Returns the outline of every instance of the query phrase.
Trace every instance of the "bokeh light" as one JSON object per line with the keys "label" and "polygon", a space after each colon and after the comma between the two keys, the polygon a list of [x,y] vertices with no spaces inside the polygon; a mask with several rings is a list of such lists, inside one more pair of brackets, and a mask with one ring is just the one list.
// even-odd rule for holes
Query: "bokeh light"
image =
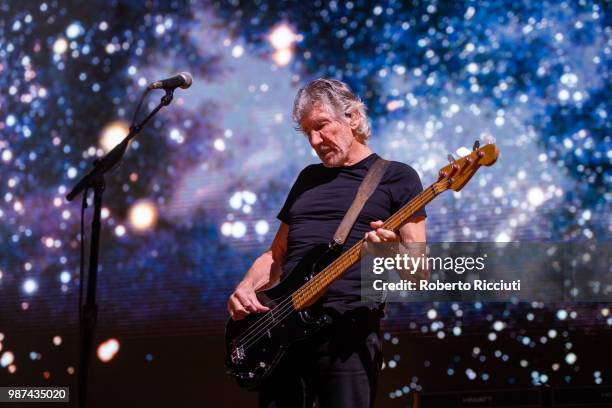
{"label": "bokeh light", "polygon": [[100,361],[106,363],[111,361],[115,357],[119,350],[120,345],[118,339],[112,338],[103,342],[98,346],[97,351],[97,356]]}
{"label": "bokeh light", "polygon": [[129,209],[128,216],[131,227],[138,231],[145,231],[153,228],[157,220],[158,215],[157,212],[157,208],[154,203],[148,200],[142,200],[137,202]]}
{"label": "bokeh light", "polygon": [[129,127],[127,122],[121,121],[116,121],[111,123],[104,127],[101,133],[100,140],[100,145],[104,150],[106,152],[110,151],[126,137],[129,131]]}

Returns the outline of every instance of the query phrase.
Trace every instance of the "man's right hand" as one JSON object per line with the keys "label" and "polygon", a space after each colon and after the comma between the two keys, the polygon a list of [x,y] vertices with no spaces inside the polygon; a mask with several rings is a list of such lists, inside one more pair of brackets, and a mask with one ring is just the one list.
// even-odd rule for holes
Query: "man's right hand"
{"label": "man's right hand", "polygon": [[257,298],[254,286],[250,283],[246,281],[242,281],[231,295],[228,301],[227,307],[230,315],[233,320],[241,320],[249,314],[252,313],[259,313],[269,311],[268,307],[262,305]]}

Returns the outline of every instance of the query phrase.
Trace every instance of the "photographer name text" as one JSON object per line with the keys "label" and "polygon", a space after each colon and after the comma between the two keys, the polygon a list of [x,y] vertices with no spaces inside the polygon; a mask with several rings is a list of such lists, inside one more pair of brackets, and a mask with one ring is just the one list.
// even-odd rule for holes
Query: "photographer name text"
{"label": "photographer name text", "polygon": [[508,281],[501,280],[497,281],[492,281],[476,279],[471,282],[445,282],[437,280],[430,281],[426,280],[413,281],[403,280],[396,282],[388,282],[380,279],[372,281],[373,289],[377,291],[468,291],[521,291],[521,284],[520,280]]}

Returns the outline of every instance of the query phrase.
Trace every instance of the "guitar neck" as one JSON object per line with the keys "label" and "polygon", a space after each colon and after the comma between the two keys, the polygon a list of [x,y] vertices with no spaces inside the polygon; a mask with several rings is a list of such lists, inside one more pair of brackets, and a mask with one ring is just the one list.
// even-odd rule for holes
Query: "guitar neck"
{"label": "guitar neck", "polygon": [[[292,302],[295,309],[300,310],[305,308],[313,304],[324,294],[326,290],[333,282],[339,278],[354,264],[360,260],[361,254],[361,248],[364,242],[363,238],[354,245],[337,259],[292,294]],[[409,202],[384,222],[382,228],[394,231],[397,231],[403,225],[420,209],[430,202],[442,191],[437,183],[434,183]]]}

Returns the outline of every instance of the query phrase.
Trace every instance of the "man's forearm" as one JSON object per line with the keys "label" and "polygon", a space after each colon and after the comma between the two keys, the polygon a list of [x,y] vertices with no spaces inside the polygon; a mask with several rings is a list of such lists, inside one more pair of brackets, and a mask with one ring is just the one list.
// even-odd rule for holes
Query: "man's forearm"
{"label": "man's forearm", "polygon": [[425,218],[421,216],[415,218],[409,223],[405,224],[400,230],[401,242],[398,247],[398,253],[405,254],[409,257],[415,260],[422,259],[422,261],[418,263],[418,267],[414,270],[407,273],[400,273],[401,277],[411,281],[428,280],[430,276],[426,260],[426,237]]}
{"label": "man's forearm", "polygon": [[418,282],[420,280],[429,280],[430,274],[427,263],[426,244],[425,242],[407,242],[403,243],[399,243],[398,246],[397,253],[401,255],[406,255],[410,258],[419,261],[410,264],[417,265],[416,269],[408,271],[403,269],[398,272],[402,279]]}
{"label": "man's forearm", "polygon": [[259,257],[254,262],[250,269],[247,272],[239,285],[248,285],[257,291],[273,286],[279,280],[281,269],[279,263],[275,261],[271,250],[265,252]]}

